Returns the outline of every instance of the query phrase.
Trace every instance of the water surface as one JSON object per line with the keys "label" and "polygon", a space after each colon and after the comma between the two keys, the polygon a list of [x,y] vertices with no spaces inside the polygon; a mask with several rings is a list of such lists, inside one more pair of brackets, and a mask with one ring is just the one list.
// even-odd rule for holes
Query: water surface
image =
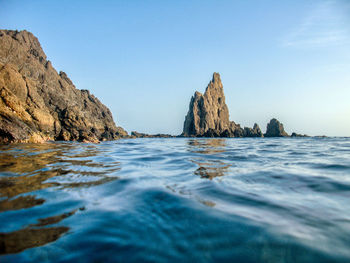
{"label": "water surface", "polygon": [[202,262],[350,262],[350,138],[273,138],[191,139],[179,138],[161,139],[132,139],[92,144],[58,142],[42,144],[23,144],[0,146],[0,262]]}

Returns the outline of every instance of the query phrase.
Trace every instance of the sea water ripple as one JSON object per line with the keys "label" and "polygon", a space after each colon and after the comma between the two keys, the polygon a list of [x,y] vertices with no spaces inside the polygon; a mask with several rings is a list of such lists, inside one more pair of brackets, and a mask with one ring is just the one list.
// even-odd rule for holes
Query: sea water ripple
{"label": "sea water ripple", "polygon": [[69,142],[56,142],[39,144],[0,145],[0,262],[176,262],[319,262],[350,262],[350,138],[232,138],[228,139],[150,138],[146,139],[127,139],[97,144],[89,144]]}

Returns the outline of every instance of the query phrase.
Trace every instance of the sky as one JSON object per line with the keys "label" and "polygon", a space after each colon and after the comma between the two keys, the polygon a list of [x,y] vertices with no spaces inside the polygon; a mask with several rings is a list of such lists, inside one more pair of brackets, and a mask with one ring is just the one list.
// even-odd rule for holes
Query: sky
{"label": "sky", "polygon": [[296,132],[311,135],[350,136],[350,0],[288,0],[284,1],[258,0],[215,1],[203,0],[154,1],[150,0],[90,1],[0,0],[0,29],[27,30],[37,36],[47,56],[57,71],[65,71],[78,89],[87,89],[111,110],[116,124],[131,132],[180,134],[191,97],[196,90],[203,93],[214,72],[220,73],[230,114],[230,119],[244,126],[252,127],[256,121],[265,132],[267,122],[274,117],[281,121],[288,133]]}

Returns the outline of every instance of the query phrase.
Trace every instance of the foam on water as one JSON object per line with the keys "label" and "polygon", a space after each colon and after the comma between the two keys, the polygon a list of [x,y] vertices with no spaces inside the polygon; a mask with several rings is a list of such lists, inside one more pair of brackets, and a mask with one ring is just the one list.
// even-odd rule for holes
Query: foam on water
{"label": "foam on water", "polygon": [[96,144],[71,143],[23,144],[0,146],[0,262],[162,262],[169,261],[198,262],[350,262],[350,138],[292,138],[196,139],[175,138],[171,139],[132,139]]}

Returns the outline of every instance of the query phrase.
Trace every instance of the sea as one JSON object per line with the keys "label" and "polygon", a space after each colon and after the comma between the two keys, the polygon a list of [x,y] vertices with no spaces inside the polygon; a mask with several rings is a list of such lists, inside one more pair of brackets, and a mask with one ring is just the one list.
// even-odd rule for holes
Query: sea
{"label": "sea", "polygon": [[125,139],[97,144],[70,142],[52,142],[40,144],[16,144],[0,146],[0,262],[105,262],[340,262],[350,262],[350,138],[230,138],[224,139],[198,138],[153,138]]}

